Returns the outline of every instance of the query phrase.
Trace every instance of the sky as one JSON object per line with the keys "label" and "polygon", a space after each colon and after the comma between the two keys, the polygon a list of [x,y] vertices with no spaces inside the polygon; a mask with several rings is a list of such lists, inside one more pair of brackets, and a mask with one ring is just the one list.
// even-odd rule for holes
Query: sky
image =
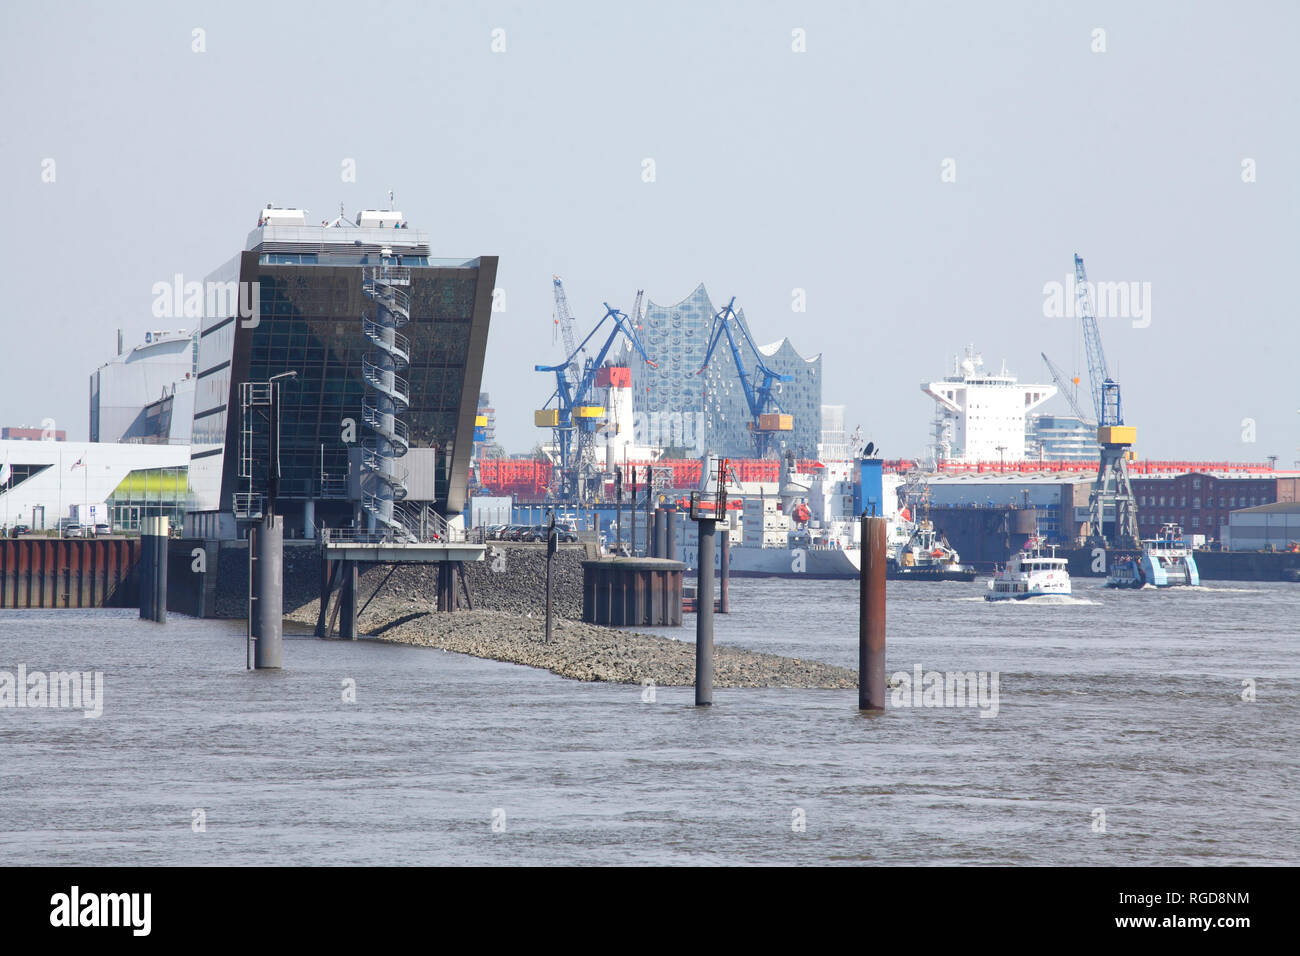
{"label": "sky", "polygon": [[[1078,251],[1092,280],[1137,283],[1145,313],[1100,319],[1105,351],[1144,459],[1300,460],[1300,343],[1292,278],[1300,245],[1300,5],[1290,1],[1248,3],[595,3],[222,3],[4,4],[0,14],[0,169],[10,226],[0,236],[5,298],[0,374],[0,425],[38,424],[51,417],[72,441],[88,437],[88,375],[113,355],[118,327],[132,345],[149,329],[185,327],[151,315],[155,282],[202,278],[241,249],[265,204],[307,207],[310,221],[386,204],[389,189],[412,228],[428,229],[435,257],[498,255],[502,311],[493,314],[483,383],[497,411],[497,440],[522,453],[541,438],[531,419],[554,385],[532,366],[563,360],[553,336],[552,274],[562,275],[582,336],[610,303],[629,311],[638,288],[662,305],[683,299],[703,280],[718,307],[735,295],[759,343],[788,336],[803,355],[823,354],[823,395],[890,458],[923,455],[935,407],[920,385],[943,376],[967,344],[1026,381],[1050,381],[1040,351],[1071,373],[1087,374],[1077,318],[1046,314],[1044,285],[1064,281]],[[1060,397],[1043,409],[1069,413]]]}

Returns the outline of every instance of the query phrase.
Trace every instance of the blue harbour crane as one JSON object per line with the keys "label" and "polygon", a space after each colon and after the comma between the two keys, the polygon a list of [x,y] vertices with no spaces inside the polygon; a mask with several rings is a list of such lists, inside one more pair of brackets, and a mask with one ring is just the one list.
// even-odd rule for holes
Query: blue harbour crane
{"label": "blue harbour crane", "polygon": [[[1088,363],[1093,406],[1096,417],[1099,449],[1099,471],[1089,497],[1089,544],[1102,547],[1134,548],[1139,547],[1136,504],[1127,469],[1131,446],[1136,442],[1136,428],[1124,424],[1120,385],[1109,374],[1096,317],[1092,307],[1090,291],[1082,257],[1074,255],[1076,307],[1081,321]],[[1108,515],[1112,516],[1109,525],[1110,535],[1106,533]]]}
{"label": "blue harbour crane", "polygon": [[[623,312],[604,302],[606,313],[580,343],[571,349],[565,361],[557,365],[535,365],[535,370],[555,374],[556,388],[543,408],[535,413],[535,425],[552,429],[559,459],[557,497],[567,499],[580,496],[583,465],[591,456],[587,454],[596,432],[606,420],[606,405],[595,401],[593,391],[597,373],[617,339],[624,336],[646,364],[653,368],[659,367],[649,357],[641,341],[636,324]],[[560,280],[556,276],[557,320],[564,332],[565,316],[571,329],[572,321]],[[607,323],[612,324],[595,357],[583,355],[587,346]],[[573,335],[566,331],[566,349],[571,345]],[[642,293],[638,291],[638,311]]]}
{"label": "blue harbour crane", "polygon": [[[776,372],[767,366],[760,351],[742,322],[738,318],[734,310],[735,296],[714,316],[709,343],[703,363],[697,374],[702,374],[707,368],[724,333],[730,347],[751,416],[749,427],[754,438],[757,457],[766,458],[773,449],[773,438],[776,433],[793,431],[793,417],[784,413],[774,394],[779,392],[778,383],[793,382],[793,376]],[[756,385],[745,364],[733,328],[739,330],[740,336],[753,354],[756,375],[761,377],[761,384]]]}

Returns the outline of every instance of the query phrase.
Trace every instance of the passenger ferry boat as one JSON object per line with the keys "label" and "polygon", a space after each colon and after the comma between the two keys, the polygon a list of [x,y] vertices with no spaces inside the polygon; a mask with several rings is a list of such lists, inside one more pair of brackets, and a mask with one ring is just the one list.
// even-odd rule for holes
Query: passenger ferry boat
{"label": "passenger ferry boat", "polygon": [[1005,568],[997,572],[989,582],[985,600],[990,601],[1021,600],[1049,596],[1070,596],[1072,592],[1067,559],[1056,555],[1056,546],[1046,546],[1037,536],[1028,540],[1020,552],[1012,557]]}
{"label": "passenger ferry boat", "polygon": [[1176,523],[1165,523],[1155,539],[1143,539],[1141,556],[1123,558],[1112,565],[1105,581],[1108,588],[1140,588],[1149,584],[1158,588],[1177,586],[1198,586],[1200,582],[1198,568],[1191,549],[1183,541],[1181,528]]}

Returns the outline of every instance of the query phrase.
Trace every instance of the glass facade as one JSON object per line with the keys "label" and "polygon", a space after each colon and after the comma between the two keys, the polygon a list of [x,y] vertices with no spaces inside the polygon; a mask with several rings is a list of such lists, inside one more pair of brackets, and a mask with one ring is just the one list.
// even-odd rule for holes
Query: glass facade
{"label": "glass facade", "polygon": [[[749,427],[751,417],[734,358],[725,339],[719,343],[707,369],[700,375],[709,342],[715,308],[702,283],[683,301],[666,307],[648,301],[641,328],[643,344],[658,368],[650,368],[628,349],[622,359],[632,366],[634,413],[649,425],[649,434],[637,438],[652,444],[678,444],[663,432],[683,421],[684,444],[700,452],[706,450],[732,457],[752,457],[756,451]],[[794,382],[779,384],[773,392],[783,411],[794,416],[794,430],[780,437],[800,457],[815,457],[821,429],[821,357],[805,361],[785,339],[772,354],[764,354],[763,361],[776,372],[793,375]],[[743,343],[741,356],[752,376],[757,360]],[[656,419],[666,417],[672,420],[669,428],[655,428]],[[737,319],[748,330],[743,310],[736,308]]]}
{"label": "glass facade", "polygon": [[188,469],[182,466],[133,471],[124,478],[106,501],[113,530],[138,531],[144,518],[166,516],[177,527],[182,525],[185,512],[192,506],[188,488]]}
{"label": "glass facade", "polygon": [[[247,381],[261,383],[289,369],[298,372],[297,379],[281,383],[281,498],[326,498],[322,476],[347,476],[349,438],[364,439],[362,357],[374,352],[374,345],[361,332],[361,314],[374,311],[361,295],[361,270],[331,267],[303,268],[268,266],[259,268],[261,320],[252,332]],[[402,416],[410,430],[411,448],[445,447],[455,439],[473,316],[477,275],[450,275],[417,267],[411,271],[411,323],[400,330],[410,341],[410,365],[402,374],[409,380],[411,404]],[[265,486],[265,452],[254,455],[259,485]],[[437,477],[440,486],[446,486],[446,456],[439,456],[445,471]]]}
{"label": "glass facade", "polygon": [[[355,503],[347,498],[349,468],[364,440],[374,436],[363,419],[363,357],[374,362],[376,346],[363,332],[363,316],[374,319],[375,305],[362,291],[363,268],[381,261],[373,230],[320,230],[319,253],[284,251],[259,242],[208,277],[208,283],[256,284],[256,316],[239,318],[232,302],[224,315],[209,315],[204,321],[195,393],[191,472],[197,512],[230,512],[235,492],[266,493],[270,471],[269,432],[264,409],[254,409],[251,449],[252,484],[240,477],[241,387],[293,370],[297,377],[280,380],[280,500],[292,528],[296,501],[316,500],[315,520],[336,524],[351,519]],[[437,448],[437,508],[455,513],[463,506],[473,423],[491,306],[490,291],[497,259],[433,260],[418,251],[417,232],[389,240],[402,266],[410,268],[410,322],[397,331],[409,342],[409,365],[399,373],[409,384],[410,405],[401,413],[412,449]],[[467,430],[463,450],[456,447],[459,428]]]}

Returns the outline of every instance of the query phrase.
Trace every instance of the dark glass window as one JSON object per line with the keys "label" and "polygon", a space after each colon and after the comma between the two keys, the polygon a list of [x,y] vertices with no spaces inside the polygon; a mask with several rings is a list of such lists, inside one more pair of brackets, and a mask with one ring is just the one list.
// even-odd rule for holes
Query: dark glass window
{"label": "dark glass window", "polygon": [[[248,382],[260,382],[287,370],[298,371],[298,378],[283,384],[281,415],[281,496],[291,498],[322,496],[321,472],[333,479],[347,476],[349,447],[343,442],[344,419],[352,419],[358,444],[368,435],[362,416],[362,399],[366,389],[362,375],[362,357],[375,352],[373,343],[362,334],[362,313],[373,316],[375,306],[362,293],[360,267],[280,266],[264,263],[259,270],[261,321],[252,333]],[[411,365],[398,373],[409,381],[410,405],[403,417],[409,429],[412,447],[443,447],[454,441],[469,345],[478,270],[468,269],[448,275],[448,270],[414,268],[410,290],[410,323],[398,331],[410,341]],[[267,471],[265,448],[258,457],[256,486],[264,489]]]}

